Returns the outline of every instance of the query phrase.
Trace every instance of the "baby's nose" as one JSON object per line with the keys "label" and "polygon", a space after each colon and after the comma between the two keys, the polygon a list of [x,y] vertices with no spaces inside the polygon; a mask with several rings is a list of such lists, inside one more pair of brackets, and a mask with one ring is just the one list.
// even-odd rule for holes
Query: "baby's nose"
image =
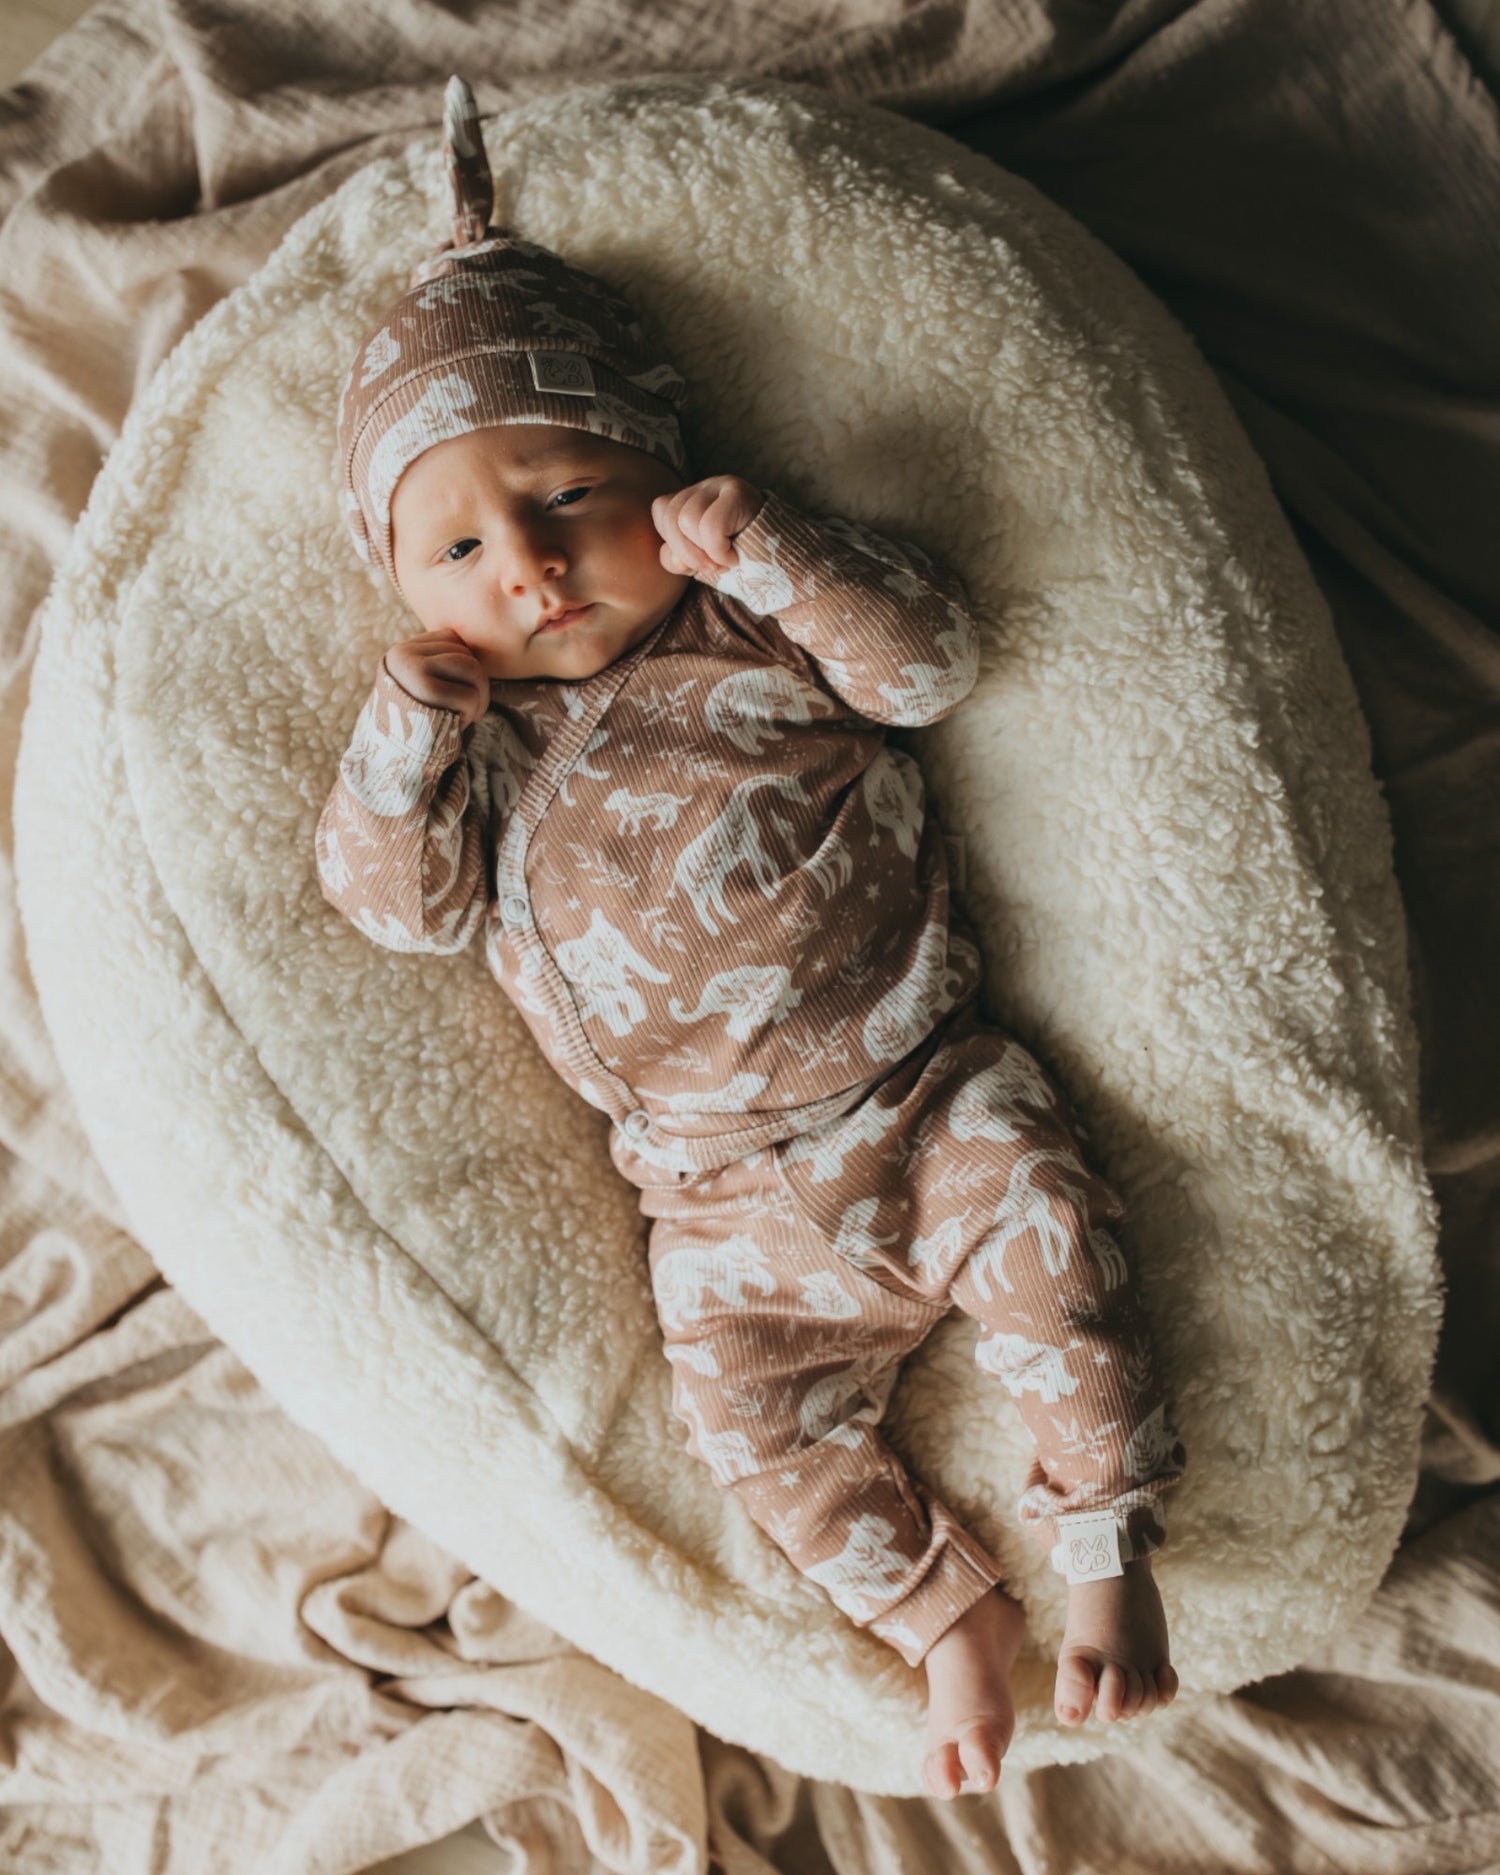
{"label": "baby's nose", "polygon": [[514,597],[526,597],[547,581],[561,576],[567,565],[566,557],[555,540],[521,534],[509,543],[503,557],[507,590]]}

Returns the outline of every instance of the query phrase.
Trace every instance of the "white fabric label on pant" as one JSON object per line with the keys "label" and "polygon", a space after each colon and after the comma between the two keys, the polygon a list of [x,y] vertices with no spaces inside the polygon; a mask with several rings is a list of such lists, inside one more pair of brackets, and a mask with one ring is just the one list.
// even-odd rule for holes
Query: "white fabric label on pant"
{"label": "white fabric label on pant", "polygon": [[1075,1513],[1058,1517],[1057,1523],[1066,1579],[1070,1584],[1120,1576],[1124,1573],[1120,1555],[1119,1526],[1115,1517],[1108,1513]]}

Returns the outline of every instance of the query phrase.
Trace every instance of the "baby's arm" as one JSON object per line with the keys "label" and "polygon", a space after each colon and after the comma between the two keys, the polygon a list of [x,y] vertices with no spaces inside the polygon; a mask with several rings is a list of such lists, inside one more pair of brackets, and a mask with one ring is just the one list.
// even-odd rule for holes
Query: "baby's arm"
{"label": "baby's arm", "polygon": [[396,680],[383,660],[318,824],[316,839],[318,876],[324,896],[374,942],[395,951],[454,953],[469,943],[488,902],[483,791],[475,789],[464,750],[471,708],[449,708],[422,701]]}
{"label": "baby's arm", "polygon": [[809,654],[835,692],[872,720],[909,727],[934,722],[951,713],[972,688],[978,673],[978,636],[960,580],[909,542],[897,542],[843,519],[815,521],[773,493],[764,494],[735,477],[714,477],[656,502],[655,519],[677,570],[688,571],[759,616],[773,616],[787,637]]}

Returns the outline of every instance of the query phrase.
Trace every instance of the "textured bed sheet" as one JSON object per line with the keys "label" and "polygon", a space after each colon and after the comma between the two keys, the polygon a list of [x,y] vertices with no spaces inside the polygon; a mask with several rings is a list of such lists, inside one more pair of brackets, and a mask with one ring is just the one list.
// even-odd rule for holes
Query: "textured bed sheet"
{"label": "textured bed sheet", "polygon": [[1034,181],[1121,253],[1195,334],[1266,460],[1326,592],[1371,726],[1413,938],[1428,1166],[1443,1209],[1449,1307],[1409,1535],[1372,1607],[1301,1669],[1241,1692],[1123,1759],[1035,1772],[953,1806],[861,1796],[790,1775],[707,1734],[566,1646],[390,1515],[285,1418],[152,1270],[82,1145],[37,1015],[15,920],[6,823],[0,935],[0,1858],[30,1871],[357,1870],[482,1818],[484,1832],[438,1850],[450,1868],[834,1870],[1479,1871],[1500,1861],[1500,1459],[1495,1370],[1500,1149],[1492,959],[1500,950],[1496,864],[1500,587],[1496,529],[1500,149],[1485,6],[1226,4],[743,7],[588,0],[559,14],[481,0],[461,11],[419,0],[363,6],[104,0],[0,104],[0,766],[7,792],[32,649],[29,624],[105,450],[154,366],[201,313],[258,266],[293,220],[356,168],[425,127],[448,69],[472,73],[482,110],[585,79],[667,70],[758,72],[821,83],[931,121]]}

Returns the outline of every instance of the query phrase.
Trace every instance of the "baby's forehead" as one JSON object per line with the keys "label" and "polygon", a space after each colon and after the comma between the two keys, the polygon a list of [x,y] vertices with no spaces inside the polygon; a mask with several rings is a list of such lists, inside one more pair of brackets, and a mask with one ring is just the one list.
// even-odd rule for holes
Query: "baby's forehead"
{"label": "baby's forehead", "polygon": [[582,471],[601,462],[600,438],[559,426],[508,424],[476,428],[430,444],[404,470],[393,493],[392,512],[443,505],[478,488],[498,486],[526,490],[538,483]]}

